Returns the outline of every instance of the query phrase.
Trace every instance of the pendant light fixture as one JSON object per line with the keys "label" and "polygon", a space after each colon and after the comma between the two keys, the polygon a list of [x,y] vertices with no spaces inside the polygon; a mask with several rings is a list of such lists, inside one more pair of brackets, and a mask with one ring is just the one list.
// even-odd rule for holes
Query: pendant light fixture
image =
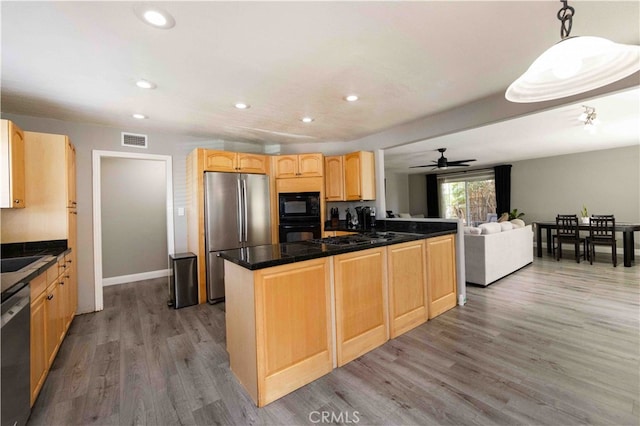
{"label": "pendant light fixture", "polygon": [[561,98],[581,93],[601,87],[619,80],[640,70],[640,46],[619,44],[603,38],[590,36],[570,37],[574,8],[567,5],[567,0],[560,0],[563,6],[557,13],[557,17],[561,22],[561,40],[538,57],[524,74],[510,85],[504,95],[507,100],[520,103],[537,102]]}

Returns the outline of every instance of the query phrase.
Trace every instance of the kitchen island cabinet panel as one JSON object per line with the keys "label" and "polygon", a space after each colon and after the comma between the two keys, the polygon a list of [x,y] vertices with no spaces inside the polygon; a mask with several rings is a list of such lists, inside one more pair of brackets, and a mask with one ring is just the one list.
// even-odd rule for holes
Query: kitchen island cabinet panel
{"label": "kitchen island cabinet panel", "polygon": [[428,306],[429,318],[433,318],[450,309],[456,306],[456,271],[455,248],[455,235],[445,235],[438,237],[430,238],[426,240],[426,255],[428,296],[429,302]]}
{"label": "kitchen island cabinet panel", "polygon": [[394,245],[388,247],[389,304],[390,326],[390,337],[394,338],[427,321],[428,317],[427,300],[427,283],[425,259],[425,241],[413,241],[405,243]]}
{"label": "kitchen island cabinet panel", "polygon": [[387,297],[386,247],[370,249],[334,256],[334,271],[336,326],[337,365],[341,366],[388,341]]}
{"label": "kitchen island cabinet panel", "polygon": [[[333,367],[333,358],[329,262],[326,258],[258,270],[254,273],[225,261],[228,350],[231,362],[231,368],[258,406],[263,406],[331,371]],[[251,310],[255,310],[255,321],[251,317]]]}

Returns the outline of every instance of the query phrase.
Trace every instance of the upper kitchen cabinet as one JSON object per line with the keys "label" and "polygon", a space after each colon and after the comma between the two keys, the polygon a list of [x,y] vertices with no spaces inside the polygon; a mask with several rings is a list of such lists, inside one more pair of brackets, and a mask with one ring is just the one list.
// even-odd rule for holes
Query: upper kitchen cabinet
{"label": "upper kitchen cabinet", "polygon": [[25,160],[25,190],[29,197],[28,208],[19,210],[3,210],[1,236],[3,243],[55,240],[67,240],[75,259],[77,253],[75,243],[76,204],[75,193],[75,149],[66,135],[40,133],[24,131]]}
{"label": "upper kitchen cabinet", "polygon": [[347,201],[356,200],[375,200],[375,169],[374,156],[373,152],[360,151],[344,155],[344,162],[345,186],[344,184],[345,198]]}
{"label": "upper kitchen cabinet", "polygon": [[74,146],[67,137],[66,146],[66,156],[67,178],[67,207],[70,209],[74,209],[77,207],[76,188],[76,151]]}
{"label": "upper kitchen cabinet", "polygon": [[206,150],[204,169],[206,171],[236,172],[262,174],[268,174],[268,157],[260,154],[241,153],[226,151]]}
{"label": "upper kitchen cabinet", "polygon": [[25,208],[25,157],[24,134],[20,128],[10,121],[2,119],[0,128],[0,208]]}
{"label": "upper kitchen cabinet", "polygon": [[344,186],[344,156],[327,156],[325,159],[325,197],[326,201],[345,201]]}
{"label": "upper kitchen cabinet", "polygon": [[274,157],[275,173],[275,178],[281,178],[310,177],[323,177],[323,155],[320,153],[307,153],[309,154],[291,155],[282,155]]}

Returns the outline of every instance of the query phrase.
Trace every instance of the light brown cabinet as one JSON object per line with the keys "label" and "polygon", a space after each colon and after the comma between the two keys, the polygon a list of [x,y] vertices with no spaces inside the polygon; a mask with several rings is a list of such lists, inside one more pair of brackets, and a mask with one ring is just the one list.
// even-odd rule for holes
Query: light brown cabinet
{"label": "light brown cabinet", "polygon": [[31,397],[30,402],[33,405],[48,373],[49,360],[46,343],[47,317],[47,302],[46,282],[45,278],[46,274],[43,274],[35,280],[41,279],[43,288],[34,292],[35,283],[31,281],[31,303],[30,348],[30,393]]}
{"label": "light brown cabinet", "polygon": [[275,173],[275,178],[315,177],[323,177],[323,155],[320,153],[307,153],[309,154],[289,155],[281,155],[274,157]]}
{"label": "light brown cabinet", "polygon": [[30,345],[31,381],[31,406],[34,403],[43,385],[51,366],[74,317],[77,305],[77,288],[74,268],[70,266],[71,252],[64,256],[60,256],[56,264],[30,282],[31,294],[31,341]]}
{"label": "light brown cabinet", "polygon": [[430,238],[426,240],[426,257],[427,279],[428,305],[428,314],[430,319],[439,315],[456,306],[457,301],[456,296],[457,283],[456,270],[455,245],[455,235],[446,235],[438,237]]}
{"label": "light brown cabinet", "polygon": [[390,337],[394,338],[427,321],[428,315],[427,283],[425,258],[425,241],[421,240],[392,245],[387,248],[389,292]]}
{"label": "light brown cabinet", "polygon": [[264,155],[247,153],[241,153],[226,151],[206,150],[204,160],[204,171],[210,171],[233,172],[264,174],[268,174],[268,157]]}
{"label": "light brown cabinet", "polygon": [[385,269],[386,261],[386,247],[382,247],[334,256],[335,315],[336,333],[337,366],[341,366],[386,342],[389,337],[387,307],[387,277]]}
{"label": "light brown cabinet", "polygon": [[375,190],[375,169],[374,156],[373,152],[359,151],[344,155],[345,183],[345,198],[347,201],[352,200],[375,200],[376,195]]}
{"label": "light brown cabinet", "polygon": [[0,208],[25,208],[25,152],[24,133],[19,127],[10,121],[2,119],[0,125]]}
{"label": "light brown cabinet", "polygon": [[329,259],[323,258],[252,271],[226,261],[225,266],[227,321],[227,349],[230,355],[230,368],[257,405],[261,407],[330,372],[333,367],[332,358],[333,350],[332,337],[330,273]]}
{"label": "light brown cabinet", "polygon": [[344,156],[327,156],[325,159],[325,201],[345,201],[344,184]]}
{"label": "light brown cabinet", "polygon": [[[27,209],[2,209],[2,218],[1,238],[3,243],[55,240],[67,240],[69,248],[73,250],[74,256],[77,256],[75,232],[75,218],[77,203],[75,197],[75,150],[68,137],[64,135],[48,134],[24,131],[25,147],[25,190],[29,198]],[[70,212],[74,212],[72,220]]]}

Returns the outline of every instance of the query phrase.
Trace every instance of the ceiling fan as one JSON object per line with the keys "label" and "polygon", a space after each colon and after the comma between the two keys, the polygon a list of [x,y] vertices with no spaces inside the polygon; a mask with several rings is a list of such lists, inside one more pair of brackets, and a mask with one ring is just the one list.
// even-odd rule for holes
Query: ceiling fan
{"label": "ceiling fan", "polygon": [[421,165],[417,166],[411,166],[410,168],[430,167],[433,166],[435,167],[431,170],[440,169],[445,169],[449,167],[465,167],[470,165],[468,164],[463,164],[477,160],[473,159],[461,160],[454,161],[450,161],[443,155],[447,148],[438,148],[437,151],[441,152],[441,157],[437,161],[433,161],[434,164]]}

